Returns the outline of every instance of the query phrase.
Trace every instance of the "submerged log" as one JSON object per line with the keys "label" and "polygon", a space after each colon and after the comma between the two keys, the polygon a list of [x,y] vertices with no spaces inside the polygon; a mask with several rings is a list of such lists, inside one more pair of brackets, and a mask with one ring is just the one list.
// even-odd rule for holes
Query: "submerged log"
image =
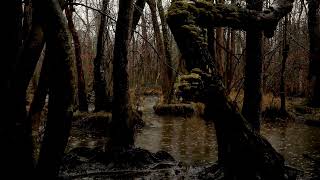
{"label": "submerged log", "polygon": [[194,2],[177,0],[173,2],[168,11],[168,16],[167,20],[182,55],[186,61],[187,69],[199,68],[203,71],[201,78],[208,83],[201,94],[200,100],[206,105],[207,110],[207,115],[214,117],[218,146],[219,163],[223,168],[225,179],[275,179],[279,180],[283,179],[287,179],[284,163],[284,159],[272,146],[268,141],[259,134],[255,132],[238,110],[226,96],[225,89],[222,79],[219,75],[207,47],[200,35],[201,30],[200,27],[212,27],[227,26],[245,30],[251,26],[256,26],[264,30],[267,35],[271,36],[276,26],[278,21],[292,9],[292,0],[281,0],[275,1],[273,6],[264,12],[250,10],[228,5],[215,5],[202,1]]}

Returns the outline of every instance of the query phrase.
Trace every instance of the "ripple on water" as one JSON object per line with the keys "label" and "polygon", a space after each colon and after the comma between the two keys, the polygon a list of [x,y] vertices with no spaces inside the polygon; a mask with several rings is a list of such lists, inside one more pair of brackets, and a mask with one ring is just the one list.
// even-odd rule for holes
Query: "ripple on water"
{"label": "ripple on water", "polygon": [[[153,105],[158,101],[158,97],[154,96],[148,96],[144,98],[143,111],[143,118],[147,125],[137,133],[135,144],[139,147],[155,152],[162,150],[169,152],[175,159],[190,165],[206,165],[211,164],[217,160],[217,149],[214,125],[212,122],[206,122],[198,117],[192,117],[188,118],[164,116],[158,116],[153,113]],[[320,171],[319,166],[315,164],[314,160],[305,157],[306,154],[315,155],[320,155],[320,128],[308,126],[301,123],[290,122],[286,124],[268,123],[262,123],[261,132],[278,151],[283,154],[288,164],[297,167],[306,172],[306,176],[302,179],[309,179],[313,176],[317,176]],[[96,146],[101,145],[105,141],[96,137],[90,137],[80,132],[74,132],[71,134],[77,134],[70,137],[69,146],[71,147],[84,146],[87,142],[87,146]]]}

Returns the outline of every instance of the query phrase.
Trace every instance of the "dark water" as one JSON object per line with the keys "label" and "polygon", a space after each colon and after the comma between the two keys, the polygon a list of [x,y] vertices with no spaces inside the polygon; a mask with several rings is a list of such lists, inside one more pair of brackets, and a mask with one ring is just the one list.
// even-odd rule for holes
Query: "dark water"
{"label": "dark water", "polygon": [[197,117],[186,118],[182,117],[163,116],[159,116],[154,113],[152,108],[158,99],[155,97],[146,97],[144,101],[143,114],[143,118],[147,125],[137,134],[135,142],[136,146],[144,148],[154,152],[160,150],[164,150],[168,152],[178,160],[191,165],[203,165],[212,163],[217,160],[217,150],[214,126],[212,122],[207,122]]}
{"label": "dark water", "polygon": [[[206,122],[198,117],[184,118],[182,117],[158,116],[153,113],[153,105],[159,100],[154,95],[145,97],[142,109],[143,111],[143,118],[146,123],[145,127],[137,133],[135,144],[139,147],[155,152],[160,150],[164,150],[168,152],[177,160],[192,166],[202,166],[211,164],[217,160],[217,149],[214,125],[212,122]],[[319,177],[320,170],[315,161],[310,158],[306,157],[306,155],[314,157],[320,155],[320,128],[308,126],[298,122],[290,122],[285,124],[267,123],[263,123],[261,132],[269,141],[285,158],[288,165],[296,167],[305,172],[305,176],[301,179],[313,179],[310,177]],[[79,140],[79,137],[71,136],[69,147],[86,146],[93,147],[102,143],[104,139],[99,139],[86,135]]]}
{"label": "dark water", "polygon": [[[146,97],[143,109],[144,119],[147,124],[138,134],[136,138],[136,145],[154,152],[161,150],[167,151],[171,154],[178,160],[191,165],[205,165],[213,163],[217,160],[217,149],[214,125],[210,122],[206,122],[198,117],[185,118],[179,117],[169,117],[158,116],[153,113],[152,107],[156,102],[158,97]],[[320,128],[308,126],[300,122],[291,122],[287,123],[263,123],[261,132],[263,136],[267,138],[274,148],[284,156],[288,165],[296,167],[306,172],[304,179],[308,179],[312,176],[316,176],[320,172],[318,167],[313,160],[305,157],[305,154],[318,155],[320,154]]]}

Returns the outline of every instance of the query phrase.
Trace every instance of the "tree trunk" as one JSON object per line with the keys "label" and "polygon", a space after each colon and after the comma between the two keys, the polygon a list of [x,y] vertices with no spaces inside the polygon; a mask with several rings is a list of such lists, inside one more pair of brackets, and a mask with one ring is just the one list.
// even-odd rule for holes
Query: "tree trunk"
{"label": "tree trunk", "polygon": [[81,51],[81,47],[79,37],[74,25],[72,17],[72,7],[67,7],[65,10],[66,18],[67,16],[69,30],[71,31],[72,36],[74,44],[76,61],[77,71],[78,82],[77,83],[78,87],[78,91],[79,109],[81,111],[88,111],[88,105],[85,87],[85,83],[83,69],[82,64]]}
{"label": "tree trunk", "polygon": [[283,114],[287,113],[286,112],[286,101],[285,96],[286,98],[285,89],[285,79],[284,75],[286,66],[286,62],[288,57],[289,49],[289,43],[287,43],[287,17],[285,17],[285,19],[283,31],[283,40],[282,55],[281,70],[280,88],[280,101],[281,103],[280,108],[280,112]]}
{"label": "tree trunk", "polygon": [[32,25],[32,4],[31,0],[25,0],[24,3],[24,9],[23,26],[23,32],[22,37],[23,35],[23,40],[26,40],[28,38]]}
{"label": "tree trunk", "polygon": [[[217,69],[221,76],[223,77],[225,70],[225,65],[224,67],[225,61],[225,52],[223,48],[225,46],[224,35],[224,28],[220,27],[219,27],[217,28],[216,29],[216,44],[217,42],[216,51],[216,59]],[[220,4],[224,4],[225,3],[224,0],[218,0],[219,5]]]}
{"label": "tree trunk", "polygon": [[[101,14],[100,24],[99,29],[97,43],[97,52],[96,57],[94,60],[94,79],[95,101],[95,111],[110,111],[111,109],[111,103],[108,99],[107,97],[108,97],[106,88],[107,88],[105,76],[106,75],[105,71],[106,57],[105,51],[105,47],[106,27],[107,21],[106,16]],[[102,12],[107,13],[108,6],[109,2],[109,0],[103,0]]]}
{"label": "tree trunk", "polygon": [[214,28],[210,27],[207,30],[207,37],[208,49],[213,60],[217,59],[216,58],[216,52],[215,37],[215,32]]}
{"label": "tree trunk", "polygon": [[[38,136],[39,138],[39,130],[41,119],[41,113],[45,104],[46,97],[48,93],[48,86],[49,88],[48,82],[49,60],[49,53],[47,48],[46,47],[46,52],[43,61],[37,88],[35,91],[33,99],[29,109],[28,117],[28,122],[32,122],[32,129],[33,133],[36,137],[32,139],[37,139]],[[32,146],[34,147],[33,152],[34,159],[38,159],[35,154],[36,150],[36,146]],[[37,143],[39,142],[34,142]]]}
{"label": "tree trunk", "polygon": [[137,0],[135,3],[133,15],[132,22],[132,31],[131,31],[129,40],[131,40],[132,37],[136,28],[136,26],[137,26],[141,16],[142,16],[143,12],[146,2],[146,0]]}
{"label": "tree trunk", "polygon": [[163,98],[163,103],[169,103],[168,95],[170,94],[170,79],[168,79],[170,75],[172,78],[172,72],[171,75],[168,71],[167,65],[167,61],[165,55],[165,49],[159,25],[158,21],[157,12],[157,7],[155,0],[147,0],[147,2],[150,8],[151,15],[153,28],[156,41],[157,49],[158,53],[157,53],[159,60],[160,64],[161,90],[162,88]]}
{"label": "tree trunk", "polygon": [[118,17],[116,25],[115,39],[113,63],[113,93],[114,97],[112,109],[112,119],[110,131],[110,139],[106,146],[106,151],[116,152],[122,149],[126,149],[132,147],[134,144],[133,129],[130,125],[130,112],[131,110],[129,98],[129,88],[127,67],[128,63],[127,54],[128,56],[128,48],[129,34],[131,30],[132,20],[133,4],[133,0],[119,0],[119,8]]}
{"label": "tree trunk", "polygon": [[230,31],[229,54],[228,52],[227,68],[226,79],[227,77],[226,85],[227,91],[228,93],[226,94],[230,94],[230,93],[232,89],[233,85],[232,85],[235,68],[235,57],[234,59],[236,46],[235,43],[235,31],[231,29],[229,29]]}
{"label": "tree trunk", "polygon": [[[246,62],[245,69],[244,92],[244,98],[243,102],[242,113],[255,130],[260,131],[261,102],[262,100],[262,66],[263,56],[262,51],[263,47],[262,38],[262,31],[253,26],[247,31],[246,40]],[[247,0],[247,8],[259,11],[261,11],[263,6],[263,1],[251,0]]]}
{"label": "tree trunk", "polygon": [[24,178],[28,178],[32,175],[33,169],[32,149],[31,128],[31,124],[26,122],[26,106],[25,94],[26,92],[19,88],[20,84],[24,77],[19,76],[23,73],[17,71],[17,65],[20,55],[23,41],[23,34],[22,19],[23,15],[22,6],[22,1],[18,0],[7,1],[2,4],[8,11],[5,15],[4,22],[5,26],[1,41],[4,48],[2,52],[3,60],[1,66],[1,74],[0,76],[1,80],[0,87],[3,92],[1,94],[2,103],[4,104],[0,111],[2,115],[1,121],[2,123],[0,129],[0,138],[3,148],[1,148],[0,153],[4,155],[1,161],[3,168],[1,172],[3,177],[10,177],[14,179],[23,176]]}
{"label": "tree trunk", "polygon": [[[143,82],[150,82],[152,78],[149,73],[150,73],[150,69],[151,71],[153,67],[150,65],[152,65],[151,61],[151,57],[149,49],[150,49],[148,43],[145,41],[143,41],[142,46],[143,51],[142,54],[142,58],[144,62],[142,69],[143,67],[142,73],[143,71]],[[141,16],[142,33],[143,39],[148,39],[148,35],[146,21],[144,15]]]}
{"label": "tree trunk", "polygon": [[164,93],[164,99],[165,103],[171,103],[171,102],[173,99],[173,88],[175,79],[173,75],[173,71],[172,60],[171,50],[169,42],[169,34],[166,21],[165,19],[165,15],[164,10],[162,4],[162,0],[158,0],[157,5],[160,18],[161,22],[162,31],[165,57],[165,64],[163,65],[164,73],[163,77],[164,85],[166,90]]}
{"label": "tree trunk", "polygon": [[76,83],[75,80],[76,75],[75,71],[76,67],[73,57],[73,51],[71,42],[72,38],[68,28],[67,22],[64,16],[61,8],[57,0],[34,0],[34,7],[40,11],[44,21],[44,30],[50,59],[49,64],[49,95],[48,116],[43,141],[41,146],[38,164],[38,172],[41,179],[55,179],[58,174],[62,156],[63,156],[69,135],[74,108]]}
{"label": "tree trunk", "polygon": [[309,0],[308,3],[308,7],[309,9],[308,14],[308,18],[309,40],[309,59],[310,63],[309,68],[309,77],[311,81],[312,85],[312,88],[310,102],[311,105],[316,107],[320,107],[320,53],[320,19],[318,11],[320,2],[316,0]]}
{"label": "tree trunk", "polygon": [[[186,61],[187,69],[192,69],[194,64],[204,64],[210,66],[211,74],[207,73],[208,71],[204,65],[202,69],[205,72],[201,74],[203,81],[208,82],[207,86],[198,98],[206,104],[208,115],[214,116],[214,120],[219,150],[219,163],[223,166],[224,170],[225,179],[268,179],[266,180],[276,179],[280,180],[285,179],[284,160],[282,156],[272,147],[270,143],[255,131],[249,125],[247,121],[238,111],[227,98],[222,80],[217,70],[215,63],[211,63],[212,59],[209,53],[206,45],[200,35],[201,32],[198,26],[205,27],[211,23],[210,18],[203,19],[202,8],[209,9],[211,5],[200,2],[190,3],[186,1],[174,1],[170,6],[167,20],[181,53]],[[293,2],[279,0],[284,7],[291,6]],[[280,5],[275,11],[283,11]],[[200,61],[197,63],[192,63],[192,61]],[[213,12],[212,16],[217,13]]]}

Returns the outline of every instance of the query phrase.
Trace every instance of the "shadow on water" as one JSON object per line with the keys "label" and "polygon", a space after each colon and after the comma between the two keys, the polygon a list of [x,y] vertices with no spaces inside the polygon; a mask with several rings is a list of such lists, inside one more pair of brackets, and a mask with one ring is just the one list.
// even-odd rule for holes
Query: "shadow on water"
{"label": "shadow on water", "polygon": [[[136,146],[146,149],[152,152],[156,152],[162,150],[169,152],[175,159],[191,166],[205,166],[211,164],[217,160],[217,149],[214,125],[212,122],[207,122],[198,117],[183,117],[161,116],[154,114],[153,109],[153,105],[158,101],[158,97],[154,96],[145,96],[143,107],[143,118],[147,125],[137,133],[135,142]],[[308,126],[300,122],[276,123],[271,123],[263,122],[261,133],[266,137],[269,141],[285,158],[288,165],[296,167],[306,173],[303,179],[318,179],[320,174],[319,161],[309,157],[319,157],[320,153],[320,128]],[[103,143],[103,139],[99,139],[86,135],[80,138],[78,132],[72,132],[77,136],[70,136],[69,148],[83,146],[86,142],[89,147],[93,147]]]}
{"label": "shadow on water", "polygon": [[[171,154],[178,160],[193,166],[211,164],[217,160],[217,149],[214,125],[212,122],[206,122],[198,117],[190,117],[186,118],[182,117],[158,116],[153,113],[153,105],[157,102],[158,98],[154,96],[145,97],[144,110],[144,119],[147,125],[138,134],[136,138],[136,145],[154,152],[161,150],[167,151]],[[288,164],[306,172],[305,179],[320,175],[319,167],[314,160],[306,158],[308,154],[319,156],[320,152],[320,128],[308,126],[300,122],[276,123],[271,123],[263,122],[261,132],[270,142],[285,158]]]}

